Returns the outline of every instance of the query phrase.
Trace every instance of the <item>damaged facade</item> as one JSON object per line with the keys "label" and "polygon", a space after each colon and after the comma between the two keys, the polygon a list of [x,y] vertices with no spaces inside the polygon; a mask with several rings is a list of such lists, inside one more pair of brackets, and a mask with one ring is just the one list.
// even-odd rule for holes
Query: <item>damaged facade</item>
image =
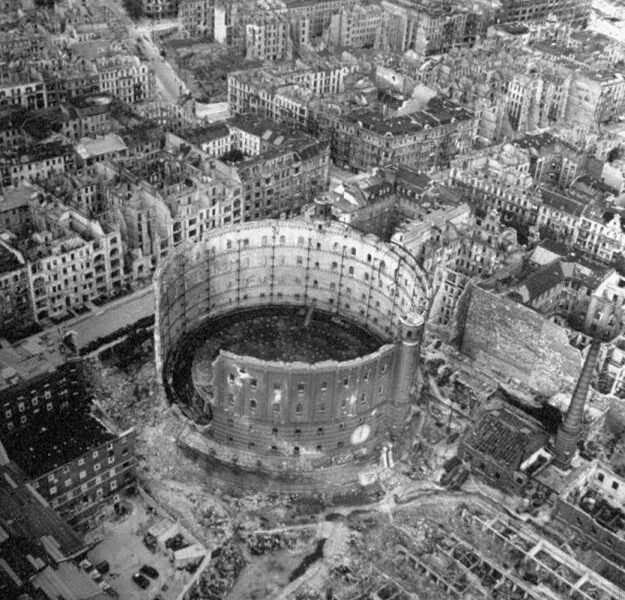
{"label": "damaged facade", "polygon": [[81,361],[69,359],[56,348],[58,341],[50,340],[49,347],[38,349],[35,342],[0,348],[2,419],[0,430],[4,447],[32,485],[67,522],[83,526],[94,521],[103,506],[120,502],[120,491],[134,483],[135,453],[135,430],[118,432],[98,414],[93,405]]}
{"label": "damaged facade", "polygon": [[[297,220],[291,221],[261,221],[213,233],[197,248],[183,248],[162,264],[156,276],[158,305],[156,331],[157,364],[171,399],[187,406],[192,416],[207,424],[203,434],[218,460],[256,470],[296,472],[350,462],[357,456],[370,460],[372,451],[381,449],[388,427],[400,427],[405,416],[414,381],[417,356],[429,286],[425,276],[409,256],[376,240],[335,224]],[[268,361],[220,351],[212,366],[213,378],[199,386],[188,365],[181,371],[184,347],[194,348],[194,343],[186,338],[206,319],[262,307],[301,307],[303,323],[317,313],[353,321],[379,337],[380,350],[344,362],[333,360],[311,364]],[[210,281],[209,294],[202,282]]]}

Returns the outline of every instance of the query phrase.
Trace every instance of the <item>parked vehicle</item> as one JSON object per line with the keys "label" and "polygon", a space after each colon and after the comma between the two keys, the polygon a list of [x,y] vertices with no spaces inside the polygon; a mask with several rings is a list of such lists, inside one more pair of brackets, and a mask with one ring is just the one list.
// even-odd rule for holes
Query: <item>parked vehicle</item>
{"label": "parked vehicle", "polygon": [[159,575],[158,571],[153,567],[149,565],[143,565],[140,569],[140,573],[144,575],[146,575],[152,579],[157,579]]}
{"label": "parked vehicle", "polygon": [[94,565],[88,560],[84,559],[80,561],[79,565],[84,571],[88,573],[92,571],[94,569]]}
{"label": "parked vehicle", "polygon": [[96,565],[96,569],[102,574],[105,574],[109,572],[110,568],[108,561],[102,561]]}
{"label": "parked vehicle", "polygon": [[138,586],[142,589],[146,589],[150,585],[150,581],[144,575],[139,572],[138,572],[133,575],[132,576],[132,581]]}
{"label": "parked vehicle", "polygon": [[92,569],[89,573],[89,577],[96,582],[99,582],[103,580],[103,578],[101,574],[96,568],[92,568]]}

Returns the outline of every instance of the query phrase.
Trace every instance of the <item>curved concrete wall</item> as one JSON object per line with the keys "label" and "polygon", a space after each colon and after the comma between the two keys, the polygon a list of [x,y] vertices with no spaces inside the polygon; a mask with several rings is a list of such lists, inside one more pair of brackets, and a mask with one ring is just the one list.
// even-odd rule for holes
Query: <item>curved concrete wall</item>
{"label": "curved concrete wall", "polygon": [[[421,335],[428,291],[428,281],[411,256],[378,240],[341,224],[300,220],[253,222],[212,232],[203,242],[183,247],[160,266],[155,276],[157,310],[155,330],[157,368],[171,384],[170,361],[181,341],[205,320],[234,311],[265,305],[313,306],[321,310],[338,314],[367,328],[389,342],[370,355],[343,362],[328,361],[314,364],[265,361],[221,351],[214,363],[211,434],[216,442],[261,454],[300,455],[340,454],[355,446],[364,449],[379,443],[391,404],[393,416],[405,414]],[[196,390],[198,407],[206,404],[205,392]]]}
{"label": "curved concrete wall", "polygon": [[373,442],[382,431],[387,412],[385,408],[392,398],[397,349],[397,345],[387,344],[376,352],[361,358],[342,362],[328,361],[313,364],[264,361],[222,351],[214,363],[214,379],[215,391],[213,433],[217,441],[255,450],[260,453],[298,454],[311,453],[332,453]]}

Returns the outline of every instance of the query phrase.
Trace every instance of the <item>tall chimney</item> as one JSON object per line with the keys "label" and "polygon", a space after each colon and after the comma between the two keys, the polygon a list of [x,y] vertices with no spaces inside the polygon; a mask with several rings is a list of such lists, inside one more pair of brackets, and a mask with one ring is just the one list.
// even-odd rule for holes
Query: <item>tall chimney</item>
{"label": "tall chimney", "polygon": [[555,445],[555,455],[554,464],[561,469],[568,469],[575,453],[581,432],[584,408],[601,344],[599,340],[595,339],[591,343],[588,353],[578,380],[566,415],[558,430]]}

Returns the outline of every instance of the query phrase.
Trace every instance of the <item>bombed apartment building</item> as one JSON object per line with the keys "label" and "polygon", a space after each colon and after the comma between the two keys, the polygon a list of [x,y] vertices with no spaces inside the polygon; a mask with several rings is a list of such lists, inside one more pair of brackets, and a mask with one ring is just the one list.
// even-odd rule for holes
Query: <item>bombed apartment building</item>
{"label": "bombed apartment building", "polygon": [[[87,405],[66,415],[63,431],[44,428],[23,432],[23,437],[15,444],[8,443],[9,450],[30,478],[35,489],[71,524],[87,526],[95,522],[98,512],[104,504],[114,504],[120,501],[120,492],[134,483],[135,451],[135,430],[128,430],[117,435],[113,433],[89,412],[92,408]],[[66,427],[71,428],[72,432],[68,434]]]}
{"label": "bombed apartment building", "polygon": [[[156,276],[157,312],[155,332],[157,367],[170,399],[197,423],[181,436],[180,443],[197,455],[229,467],[309,484],[317,478],[337,477],[343,465],[362,465],[378,460],[381,450],[389,451],[389,432],[403,424],[413,390],[429,286],[426,276],[408,253],[343,225],[296,219],[288,221],[265,220],[219,230],[199,245],[183,247],[160,266]],[[354,471],[342,478],[345,485],[353,483]]]}
{"label": "bombed apartment building", "polygon": [[[221,160],[205,161],[204,171],[214,172],[214,179],[240,183],[242,198],[236,198],[231,213],[224,215],[223,224],[283,216],[297,215],[316,198],[327,192],[329,183],[330,151],[328,142],[320,141],[296,128],[252,114],[231,118],[223,127],[200,130],[197,135],[189,132],[182,132],[177,136],[168,136],[181,149],[187,140],[193,145],[194,149],[208,155],[220,154]],[[219,136],[211,140],[213,131]]]}
{"label": "bombed apartment building", "polygon": [[590,15],[591,2],[587,0],[542,0],[538,1],[532,0],[501,0],[503,19],[510,22],[525,22],[533,20],[542,20],[549,16],[556,16],[560,21],[569,23],[573,25],[585,25]]}
{"label": "bombed apartment building", "polygon": [[544,454],[545,458],[540,461],[541,451],[548,441],[548,436],[539,422],[518,410],[505,407],[491,411],[486,411],[462,442],[460,455],[472,468],[493,485],[505,489],[519,489],[527,483],[537,465],[546,464],[548,454]]}
{"label": "bombed apartment building", "polygon": [[34,321],[30,298],[26,264],[23,255],[1,239],[0,235],[0,337],[12,337],[28,330]]}
{"label": "bombed apartment building", "polygon": [[0,595],[3,599],[26,598],[35,598],[43,600],[59,600],[59,590],[63,590],[64,597],[104,600],[107,596],[94,580],[71,560],[85,553],[88,547],[81,537],[58,515],[33,487],[19,467],[9,460],[0,443],[0,537]]}
{"label": "bombed apartment building", "polygon": [[24,182],[15,186],[3,188],[0,198],[0,230],[4,230],[18,236],[28,231],[32,223],[30,207],[30,202],[39,198],[42,192],[41,188],[28,182]]}
{"label": "bombed apartment building", "polygon": [[311,101],[323,95],[338,94],[344,90],[344,78],[349,69],[337,61],[327,60],[311,61],[309,65],[300,63],[297,68],[286,65],[232,72],[228,74],[228,100],[232,114],[254,113],[275,121],[305,128],[309,127],[313,118],[310,105]]}
{"label": "bombed apartment building", "polygon": [[554,517],[569,528],[571,533],[571,541],[573,545],[588,545],[601,555],[618,564],[622,567],[625,554],[625,541],[622,536],[625,529],[625,512],[622,507],[625,491],[625,480],[612,471],[608,465],[595,461],[574,470],[567,484],[560,494],[554,507]]}
{"label": "bombed apartment building", "polygon": [[6,149],[0,154],[0,174],[2,185],[8,187],[12,185],[16,186],[20,183],[26,181],[33,182],[40,178],[46,178],[54,173],[60,173],[70,169],[75,163],[74,149],[72,145],[62,140],[55,139],[45,141],[40,143]]}
{"label": "bombed apartment building", "polygon": [[62,353],[56,338],[48,338],[44,335],[36,338],[29,338],[14,345],[4,345],[0,350],[1,379],[0,390],[2,417],[0,432],[0,440],[10,458],[18,465],[32,485],[64,519],[75,525],[91,523],[104,503],[117,503],[121,489],[133,484],[135,460],[134,430],[117,433],[95,408],[81,360],[65,360],[70,348],[64,346]]}
{"label": "bombed apartment building", "polygon": [[337,165],[356,171],[364,171],[381,165],[396,164],[424,172],[449,166],[452,159],[470,149],[474,138],[475,118],[472,112],[448,99],[440,97],[432,97],[422,109],[403,115],[389,116],[382,107],[371,107],[355,109],[342,116],[327,122],[331,141],[332,159]]}
{"label": "bombed apartment building", "polygon": [[118,230],[108,226],[106,222],[89,219],[82,213],[56,202],[43,204],[33,210],[38,231],[28,238],[18,243],[18,248],[22,249],[28,261],[28,272],[33,308],[37,320],[66,315],[69,309],[80,307],[92,300],[105,298],[122,288],[124,278],[121,236]]}
{"label": "bombed apartment building", "polygon": [[217,160],[206,163],[192,160],[188,155],[185,160],[163,152],[152,159],[134,163],[126,168],[117,164],[107,163],[101,167],[108,180],[106,200],[114,219],[122,232],[126,253],[126,261],[133,280],[141,280],[150,276],[156,266],[173,248],[186,241],[200,241],[207,231],[223,225],[242,221],[242,185],[240,180],[230,168]]}
{"label": "bombed apartment building", "polygon": [[299,139],[295,138],[282,145],[276,147],[262,155],[244,160],[233,167],[242,183],[244,196],[243,205],[245,220],[264,218],[275,218],[282,215],[291,216],[298,215],[305,206],[310,204],[312,200],[327,191],[329,179],[330,153],[328,144],[306,137]]}

